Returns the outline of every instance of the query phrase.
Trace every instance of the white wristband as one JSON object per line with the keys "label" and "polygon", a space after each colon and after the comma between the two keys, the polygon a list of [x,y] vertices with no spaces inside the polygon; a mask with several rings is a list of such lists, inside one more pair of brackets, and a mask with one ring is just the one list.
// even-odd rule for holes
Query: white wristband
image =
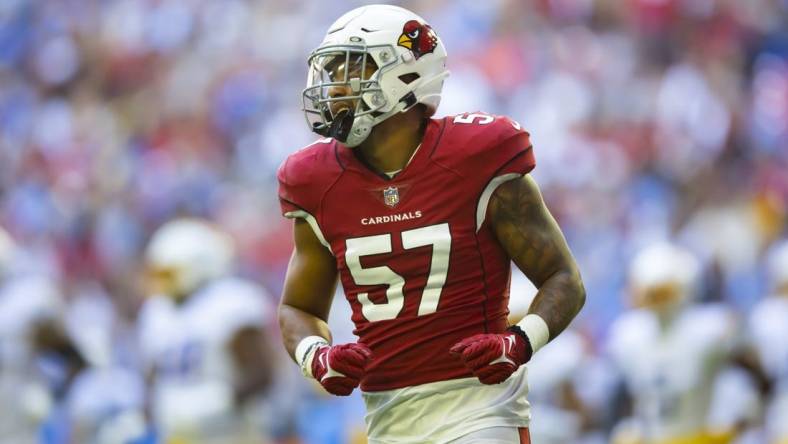
{"label": "white wristband", "polygon": [[302,339],[297,346],[294,353],[296,361],[300,367],[303,375],[308,377],[312,377],[312,362],[315,352],[323,345],[329,345],[328,341],[324,338],[319,336],[309,336]]}
{"label": "white wristband", "polygon": [[516,324],[521,328],[528,338],[531,346],[532,353],[536,353],[541,348],[549,341],[550,337],[549,329],[547,323],[538,314],[529,314]]}

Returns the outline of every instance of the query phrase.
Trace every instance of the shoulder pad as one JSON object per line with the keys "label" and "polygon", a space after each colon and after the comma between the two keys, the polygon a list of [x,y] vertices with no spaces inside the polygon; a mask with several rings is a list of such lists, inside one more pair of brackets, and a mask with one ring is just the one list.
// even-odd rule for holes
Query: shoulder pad
{"label": "shoulder pad", "polygon": [[225,335],[230,335],[234,332],[244,327],[262,327],[270,321],[271,313],[267,298],[261,286],[241,278],[227,277],[212,282],[198,294],[194,296],[199,306],[200,315],[217,320],[214,324],[223,324],[214,326],[218,334]]}
{"label": "shoulder pad", "polygon": [[328,138],[319,140],[289,156],[278,169],[277,174],[279,185],[279,196],[282,212],[285,217],[299,217],[300,212],[306,212],[316,217],[323,196],[330,186],[342,172],[342,168],[336,157],[336,142],[332,139]]}
{"label": "shoulder pad", "polygon": [[445,127],[439,147],[433,155],[433,159],[463,176],[482,178],[485,183],[494,177],[509,173],[525,174],[531,171],[535,165],[529,133],[523,130],[519,123],[507,117],[477,112],[475,113],[465,113],[445,118]]}

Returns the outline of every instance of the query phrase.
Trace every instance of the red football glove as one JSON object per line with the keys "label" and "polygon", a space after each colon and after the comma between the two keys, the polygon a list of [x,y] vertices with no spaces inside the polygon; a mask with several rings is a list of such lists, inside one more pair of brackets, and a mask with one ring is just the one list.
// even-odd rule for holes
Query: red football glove
{"label": "red football glove", "polygon": [[529,361],[532,353],[530,344],[525,336],[512,332],[498,334],[478,334],[460,341],[450,348],[450,352],[460,358],[468,369],[484,384],[497,384],[503,382],[521,365]]}
{"label": "red football glove", "polygon": [[329,393],[341,396],[348,396],[358,385],[365,372],[366,367],[372,356],[370,349],[366,345],[355,343],[350,343],[334,346],[323,346],[315,352],[311,365],[312,375]]}

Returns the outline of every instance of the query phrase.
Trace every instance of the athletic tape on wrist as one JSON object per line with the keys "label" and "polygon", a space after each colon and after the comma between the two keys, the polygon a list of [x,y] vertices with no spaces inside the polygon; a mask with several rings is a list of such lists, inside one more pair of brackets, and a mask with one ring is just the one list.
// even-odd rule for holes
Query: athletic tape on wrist
{"label": "athletic tape on wrist", "polygon": [[312,377],[312,362],[315,352],[323,345],[328,346],[329,344],[325,338],[318,336],[308,336],[301,340],[297,346],[294,354],[296,361],[300,367],[303,375],[308,377]]}
{"label": "athletic tape on wrist", "polygon": [[535,353],[549,341],[550,337],[549,329],[547,323],[538,314],[529,314],[516,324],[524,331],[529,340],[532,349],[532,353]]}

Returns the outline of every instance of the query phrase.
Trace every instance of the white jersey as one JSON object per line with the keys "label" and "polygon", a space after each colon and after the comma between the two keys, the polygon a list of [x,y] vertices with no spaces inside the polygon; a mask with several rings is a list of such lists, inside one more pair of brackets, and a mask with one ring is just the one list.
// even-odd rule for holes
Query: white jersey
{"label": "white jersey", "polygon": [[179,305],[167,298],[155,297],[147,301],[142,309],[138,325],[141,350],[144,366],[156,372],[152,391],[155,419],[166,435],[201,437],[207,433],[231,433],[227,428],[232,428],[234,403],[235,369],[228,345],[236,333],[246,327],[264,328],[273,314],[262,289],[253,283],[235,278],[224,278],[212,282]]}
{"label": "white jersey", "polygon": [[38,378],[32,363],[33,355],[30,336],[37,321],[44,319],[58,318],[62,311],[62,300],[53,282],[47,278],[35,276],[25,276],[12,279],[0,288],[0,403],[3,407],[0,416],[0,442],[36,442],[37,423],[47,415],[52,403],[52,398],[42,379]]}
{"label": "white jersey", "polygon": [[766,298],[757,304],[751,312],[748,321],[748,331],[750,335],[750,340],[757,351],[761,364],[767,373],[776,383],[773,399],[766,412],[766,426],[768,435],[776,442],[788,441],[788,297],[782,296],[773,296]]}
{"label": "white jersey", "polygon": [[585,360],[583,340],[577,332],[570,329],[563,332],[532,357],[527,365],[529,373],[530,391],[530,400],[534,416],[537,420],[533,424],[530,431],[533,442],[547,444],[572,442],[579,437],[581,418],[576,413],[560,407],[554,404],[552,397],[560,391],[562,384],[571,381],[572,377]]}
{"label": "white jersey", "polygon": [[12,366],[23,361],[28,355],[29,336],[32,332],[33,327],[38,320],[59,317],[63,309],[63,305],[58,291],[51,280],[47,278],[31,276],[23,276],[9,281],[0,290],[0,366]]}
{"label": "white jersey", "polygon": [[748,321],[748,331],[750,335],[750,339],[758,353],[759,359],[762,365],[771,378],[788,380],[788,297],[773,296],[765,298],[756,305],[751,312]]}
{"label": "white jersey", "polygon": [[693,435],[704,432],[712,396],[714,379],[732,345],[735,328],[733,315],[726,308],[716,305],[689,306],[667,325],[661,326],[655,313],[645,310],[634,310],[624,314],[611,325],[608,347],[608,351],[622,374],[635,403],[635,420],[641,432],[647,440],[659,440]]}
{"label": "white jersey", "polygon": [[91,444],[135,442],[146,434],[146,425],[143,412],[145,391],[143,377],[139,372],[112,365],[99,367],[88,367],[76,377],[63,403],[64,410],[68,412],[71,428],[70,442]]}

